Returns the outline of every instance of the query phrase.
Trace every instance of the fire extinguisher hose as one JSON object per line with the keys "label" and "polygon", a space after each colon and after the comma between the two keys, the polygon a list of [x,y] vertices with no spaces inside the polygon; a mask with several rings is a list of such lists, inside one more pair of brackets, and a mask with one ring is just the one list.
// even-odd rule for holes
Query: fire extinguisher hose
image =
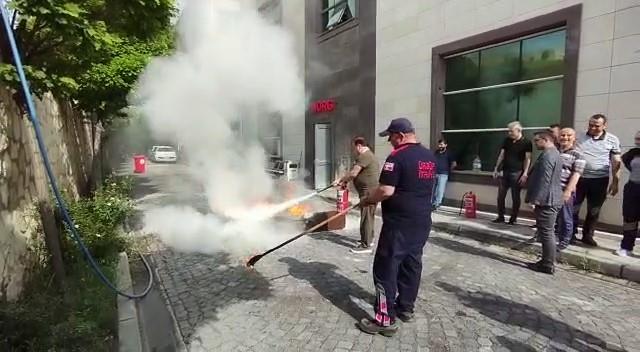
{"label": "fire extinguisher hose", "polygon": [[464,208],[464,201],[469,192],[465,192],[467,193],[464,193],[461,199],[459,210],[459,212],[458,216],[461,216],[463,212]]}
{"label": "fire extinguisher hose", "polygon": [[25,73],[21,58],[15,38],[13,30],[8,19],[6,4],[0,3],[0,14],[9,43],[15,66],[26,102],[28,115],[32,124],[45,171],[58,206],[71,236],[75,241],[90,267],[103,284],[115,293],[124,297],[132,299],[143,298],[150,291],[153,284],[153,277],[151,269],[146,260],[140,253],[140,255],[149,275],[149,279],[146,290],[139,294],[130,294],[119,289],[107,276],[101,269],[82,239],[69,212],[66,204],[59,189],[46,148],[37,113],[34,102]]}

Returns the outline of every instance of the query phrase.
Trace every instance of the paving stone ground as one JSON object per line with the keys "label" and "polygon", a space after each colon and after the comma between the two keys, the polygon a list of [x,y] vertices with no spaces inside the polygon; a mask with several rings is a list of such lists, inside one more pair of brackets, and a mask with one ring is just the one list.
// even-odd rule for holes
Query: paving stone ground
{"label": "paving stone ground", "polygon": [[[432,233],[424,253],[422,284],[416,308],[416,322],[401,325],[398,335],[391,338],[362,334],[354,325],[356,321],[372,313],[373,287],[371,275],[372,255],[352,255],[348,250],[357,240],[357,230],[352,228],[334,233],[323,233],[303,238],[262,259],[253,271],[247,271],[240,260],[225,254],[207,255],[177,252],[160,245],[154,257],[162,283],[186,345],[193,351],[624,351],[640,351],[640,291],[635,287],[602,280],[568,270],[559,270],[554,277],[532,272],[523,266],[530,260],[499,248],[457,238],[444,233]],[[157,192],[172,195],[171,182],[161,182],[174,172],[170,167],[158,171],[150,170],[148,179]]]}

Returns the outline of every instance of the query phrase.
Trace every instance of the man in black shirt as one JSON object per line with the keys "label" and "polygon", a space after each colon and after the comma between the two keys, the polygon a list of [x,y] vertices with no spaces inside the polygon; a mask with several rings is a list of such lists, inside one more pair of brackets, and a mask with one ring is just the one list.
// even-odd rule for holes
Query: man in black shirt
{"label": "man in black shirt", "polygon": [[[512,212],[509,221],[510,225],[516,224],[521,203],[521,197],[520,193],[522,188],[527,182],[529,168],[531,163],[532,145],[530,141],[523,136],[521,123],[517,122],[513,122],[508,125],[508,132],[509,136],[504,141],[500,151],[494,172],[494,178],[499,178],[499,188],[497,201],[498,209],[498,217],[492,222],[497,223],[504,223],[505,219],[505,200],[508,190],[511,189],[512,201]],[[499,177],[501,171],[503,176]]]}
{"label": "man in black shirt", "polygon": [[406,322],[413,319],[414,305],[418,294],[422,269],[422,255],[431,227],[431,200],[433,188],[437,173],[436,160],[432,152],[418,143],[411,122],[403,117],[391,121],[389,127],[379,135],[387,138],[394,148],[383,165],[378,186],[369,197],[362,200],[363,206],[382,202],[382,211],[383,223],[373,265],[373,274],[376,293],[375,320],[364,319],[357,324],[361,330],[370,334],[380,334],[391,337],[397,330],[396,317]]}
{"label": "man in black shirt", "polygon": [[437,179],[433,196],[433,210],[439,208],[443,200],[448,179],[451,170],[455,168],[457,164],[455,160],[447,149],[448,143],[442,139],[438,141],[438,148],[435,154],[437,166]]}
{"label": "man in black shirt", "polygon": [[560,125],[561,124],[552,124],[548,127],[548,131],[554,138],[554,143],[559,150],[559,144],[561,129],[562,129]]}

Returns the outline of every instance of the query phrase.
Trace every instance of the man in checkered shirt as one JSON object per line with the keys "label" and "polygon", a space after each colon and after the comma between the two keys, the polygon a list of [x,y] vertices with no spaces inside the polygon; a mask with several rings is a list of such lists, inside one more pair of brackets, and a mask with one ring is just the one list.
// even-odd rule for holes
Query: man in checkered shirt
{"label": "man in checkered shirt", "polygon": [[561,182],[563,191],[563,198],[564,204],[557,219],[556,234],[558,241],[557,251],[560,251],[566,248],[573,239],[574,221],[573,214],[574,210],[575,192],[577,184],[585,169],[586,162],[581,153],[575,149],[576,133],[572,128],[562,128],[559,137],[559,142],[562,164]]}

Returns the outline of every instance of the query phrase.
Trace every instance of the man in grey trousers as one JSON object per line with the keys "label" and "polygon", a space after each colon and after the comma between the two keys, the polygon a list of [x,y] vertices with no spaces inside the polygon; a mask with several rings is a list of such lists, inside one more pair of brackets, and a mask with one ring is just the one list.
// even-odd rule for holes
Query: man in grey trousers
{"label": "man in grey trousers", "polygon": [[542,273],[553,274],[555,270],[556,242],[555,237],[555,226],[558,214],[563,204],[561,179],[562,167],[562,160],[559,152],[555,145],[555,138],[549,131],[535,133],[534,142],[537,149],[542,151],[534,165],[528,181],[528,189],[525,201],[535,207],[538,240],[542,243],[542,258],[539,262],[528,264],[531,269]]}

